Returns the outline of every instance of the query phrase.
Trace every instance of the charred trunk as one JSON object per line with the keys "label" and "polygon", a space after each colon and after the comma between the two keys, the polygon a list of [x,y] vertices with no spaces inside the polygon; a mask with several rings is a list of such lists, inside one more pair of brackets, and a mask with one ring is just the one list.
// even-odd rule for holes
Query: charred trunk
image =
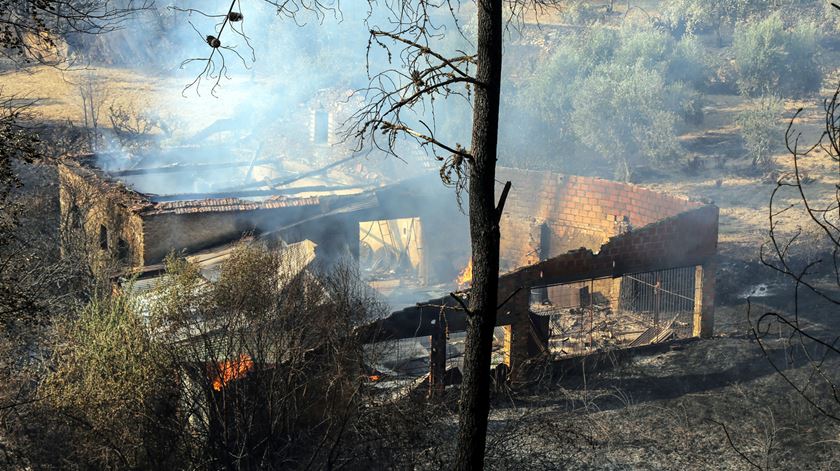
{"label": "charred trunk", "polygon": [[464,356],[464,378],[462,383],[459,416],[460,423],[456,469],[461,470],[482,469],[489,409],[490,364],[498,294],[499,250],[500,237],[499,220],[495,204],[495,174],[499,113],[502,49],[502,0],[479,0],[477,4],[478,33],[477,40],[477,79],[480,85],[475,89],[471,151],[473,158],[470,168],[469,195],[469,213],[473,268],[473,278],[470,296],[470,312]]}

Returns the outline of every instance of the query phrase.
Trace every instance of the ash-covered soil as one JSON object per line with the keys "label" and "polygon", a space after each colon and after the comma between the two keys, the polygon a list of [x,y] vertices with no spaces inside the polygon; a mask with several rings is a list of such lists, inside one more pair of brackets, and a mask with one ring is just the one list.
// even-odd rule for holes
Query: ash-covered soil
{"label": "ash-covered soil", "polygon": [[[497,469],[639,469],[837,469],[840,465],[840,428],[837,423],[819,414],[787,385],[752,338],[741,336],[698,340],[680,345],[665,353],[632,358],[614,366],[601,365],[577,375],[548,381],[510,399],[499,398],[491,417],[493,434],[489,454],[495,461],[488,464]],[[795,379],[803,379],[812,372],[801,354],[786,352],[783,340],[769,340],[770,357]],[[832,360],[823,367],[837,371],[840,362]]]}

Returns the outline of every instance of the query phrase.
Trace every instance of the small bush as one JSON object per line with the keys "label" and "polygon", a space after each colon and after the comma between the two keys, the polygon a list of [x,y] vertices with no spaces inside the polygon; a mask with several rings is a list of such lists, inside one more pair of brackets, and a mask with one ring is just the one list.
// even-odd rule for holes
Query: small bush
{"label": "small bush", "polygon": [[757,169],[764,170],[770,170],[774,167],[771,153],[783,136],[783,129],[779,122],[783,109],[781,99],[774,97],[766,96],[754,101],[749,108],[739,114],[736,120],[748,151],[752,159],[752,166]]}
{"label": "small bush", "polygon": [[779,14],[775,13],[763,20],[743,25],[736,31],[733,42],[733,48],[738,75],[737,84],[742,94],[754,96],[769,93],[778,93],[788,96],[817,91],[821,84],[821,75],[816,62],[816,57],[818,52],[816,27],[809,23],[801,23],[787,30]]}

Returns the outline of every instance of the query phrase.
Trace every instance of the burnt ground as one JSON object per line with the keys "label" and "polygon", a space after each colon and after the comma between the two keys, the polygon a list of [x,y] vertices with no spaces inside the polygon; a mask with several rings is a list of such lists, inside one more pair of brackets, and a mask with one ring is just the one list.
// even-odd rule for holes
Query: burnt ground
{"label": "burnt ground", "polygon": [[[807,391],[823,405],[835,405],[829,412],[840,410],[828,386],[816,378],[807,357],[821,359],[820,352],[791,342],[775,328],[761,338],[768,354],[764,353],[752,333],[747,315],[753,320],[765,312],[794,312],[791,285],[759,265],[742,258],[722,273],[726,277],[733,276],[743,281],[730,283],[740,291],[723,296],[716,312],[716,337],[709,339],[688,339],[644,349],[632,355],[612,353],[565,364],[571,368],[544,368],[540,380],[526,387],[495,393],[490,418],[487,453],[488,469],[569,469],[718,470],[777,469],[840,470],[840,423],[821,414],[796,392],[774,368],[773,363],[797,385],[813,384]],[[455,439],[457,388],[447,389],[446,414],[432,434],[436,442],[412,461],[416,469],[437,469],[436,458],[452,454]],[[804,295],[799,304],[802,324],[821,336],[836,330],[836,307]],[[828,356],[822,365],[823,371],[840,385],[840,356]],[[759,284],[767,287],[748,304],[742,295]]]}
{"label": "burnt ground", "polygon": [[[660,348],[659,352],[586,361],[578,365],[574,372],[555,377],[507,397],[499,396],[490,418],[499,450],[489,454],[496,459],[495,468],[526,467],[536,469],[840,469],[840,422],[829,419],[808,404],[773,367],[772,361],[798,385],[815,384],[808,392],[831,406],[831,390],[823,383],[815,380],[808,358],[821,358],[818,350],[804,350],[796,341],[791,349],[786,337],[774,329],[762,338],[768,353],[764,353],[751,333],[747,310],[754,321],[763,312],[793,312],[793,299],[789,285],[765,269],[745,262],[739,275],[751,285],[766,283],[765,296],[751,300],[750,306],[738,295],[729,295],[717,309],[716,338],[693,339]],[[836,308],[806,295],[799,300],[801,320],[814,333],[836,332]],[[828,356],[822,370],[836,379],[840,372],[840,356]]]}

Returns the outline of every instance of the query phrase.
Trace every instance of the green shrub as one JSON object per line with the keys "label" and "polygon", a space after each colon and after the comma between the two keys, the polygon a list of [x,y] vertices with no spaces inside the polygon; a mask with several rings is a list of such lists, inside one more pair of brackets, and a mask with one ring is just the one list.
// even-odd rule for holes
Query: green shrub
{"label": "green shrub", "polygon": [[630,180],[633,165],[640,159],[651,161],[667,160],[676,155],[679,147],[676,137],[677,114],[669,109],[664,97],[670,92],[661,74],[654,70],[646,69],[640,65],[630,66],[615,64],[607,64],[597,69],[579,83],[578,91],[573,100],[572,126],[579,140],[615,164],[617,177],[624,180]]}
{"label": "green shrub", "polygon": [[[515,124],[507,125],[518,130],[513,135],[544,135],[545,146],[533,153],[545,153],[538,160],[558,159],[557,149],[570,149],[581,143],[615,163],[618,178],[628,179],[634,164],[652,160],[666,160],[676,154],[680,147],[675,136],[680,122],[699,123],[702,119],[703,95],[694,88],[705,82],[711,72],[700,44],[690,36],[678,42],[666,34],[651,28],[630,26],[622,29],[594,28],[574,41],[559,45],[550,59],[543,64],[525,86],[513,95],[506,95],[505,116],[516,116]],[[517,142],[519,146],[532,146],[530,142]],[[545,168],[554,168],[558,166],[540,164]]]}
{"label": "green shrub", "polygon": [[572,2],[562,8],[561,13],[562,22],[569,24],[582,25],[588,25],[593,23],[602,17],[599,6],[591,5],[586,2]]}
{"label": "green shrub", "polygon": [[153,339],[142,318],[140,306],[135,299],[123,294],[115,294],[94,299],[80,311],[77,318],[58,326],[64,343],[56,353],[55,364],[40,392],[42,402],[54,412],[50,427],[62,428],[65,444],[52,443],[44,448],[55,447],[76,465],[92,469],[118,468],[151,469],[171,466],[176,456],[173,439],[182,425],[174,415],[174,394],[176,382],[160,344]]}
{"label": "green shrub", "polygon": [[716,33],[719,44],[721,40],[721,28],[725,25],[733,25],[737,22],[746,18],[750,13],[766,11],[768,5],[766,0],[673,0],[665,3],[663,10],[664,20],[672,30],[691,34],[712,31]]}
{"label": "green shrub", "polygon": [[787,30],[778,12],[760,21],[746,24],[736,31],[733,42],[733,48],[738,76],[737,83],[741,93],[753,96],[769,93],[778,93],[787,96],[816,91],[821,86],[821,75],[816,62],[816,56],[818,52],[816,27],[809,23],[801,23]]}
{"label": "green shrub", "polygon": [[620,42],[615,53],[614,62],[621,65],[640,65],[646,68],[659,69],[670,61],[673,50],[674,41],[671,36],[661,31],[648,28],[641,29],[632,27],[622,29]]}
{"label": "green shrub", "polygon": [[575,93],[578,79],[586,74],[587,69],[592,65],[587,63],[587,56],[582,54],[572,45],[564,45],[559,47],[552,57],[540,71],[536,74],[523,91],[521,99],[528,109],[533,110],[539,119],[552,125],[553,131],[550,138],[566,139],[571,137],[571,130],[569,125],[570,113],[572,106],[572,99]]}
{"label": "green shrub", "polygon": [[683,82],[691,85],[696,88],[701,89],[706,86],[714,75],[711,58],[699,40],[693,36],[686,36],[674,44],[666,69],[666,76],[669,82]]}
{"label": "green shrub", "polygon": [[781,99],[770,96],[764,96],[752,102],[748,108],[740,113],[736,119],[754,168],[768,170],[773,167],[772,152],[781,140],[784,132],[779,120],[783,112],[783,105]]}
{"label": "green shrub", "polygon": [[701,43],[693,35],[686,36],[678,41],[668,34],[662,31],[650,28],[626,28],[622,31],[620,44],[614,55],[614,61],[620,64],[629,65],[639,64],[647,68],[655,69],[663,73],[667,82],[671,83],[680,81],[689,83],[698,88],[704,86],[712,76],[712,71],[708,57]]}

